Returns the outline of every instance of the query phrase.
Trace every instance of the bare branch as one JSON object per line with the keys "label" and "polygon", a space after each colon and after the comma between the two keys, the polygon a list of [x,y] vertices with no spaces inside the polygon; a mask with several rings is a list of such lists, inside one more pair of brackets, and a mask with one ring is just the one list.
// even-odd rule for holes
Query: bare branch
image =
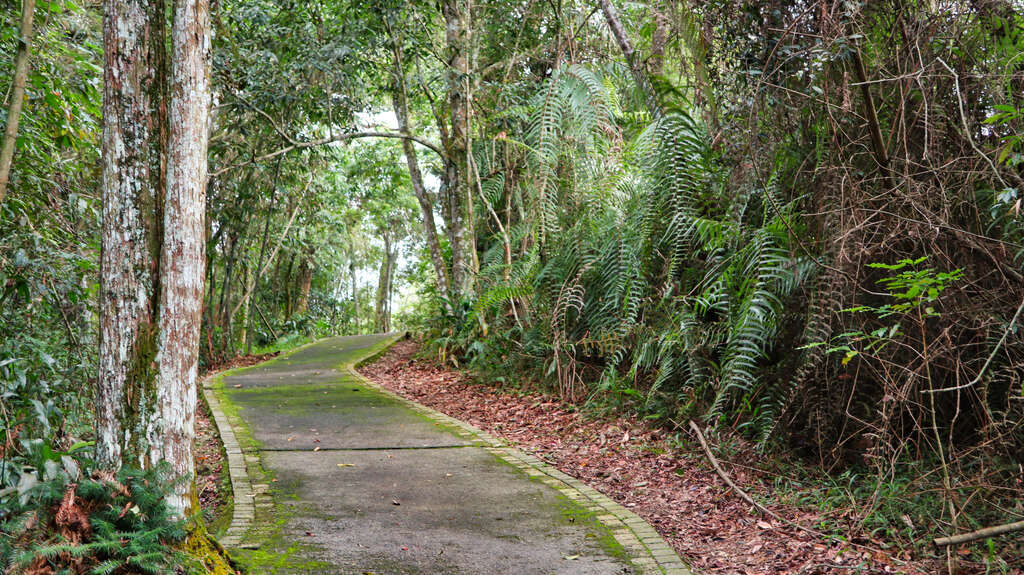
{"label": "bare branch", "polygon": [[395,132],[371,131],[362,131],[338,134],[333,136],[307,142],[295,141],[286,137],[291,143],[283,148],[251,159],[248,161],[229,165],[212,172],[210,176],[215,177],[234,169],[268,160],[292,151],[322,146],[328,144],[362,138],[386,138],[410,140],[421,145],[437,154],[442,159],[446,159],[445,155],[441,148],[435,144],[417,136]]}

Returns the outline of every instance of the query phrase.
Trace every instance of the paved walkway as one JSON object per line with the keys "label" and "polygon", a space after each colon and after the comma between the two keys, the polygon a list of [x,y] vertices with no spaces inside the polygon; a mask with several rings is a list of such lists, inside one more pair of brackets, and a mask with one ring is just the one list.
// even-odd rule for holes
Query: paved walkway
{"label": "paved walkway", "polygon": [[633,573],[689,573],[654,531],[639,518],[571,478],[469,426],[381,390],[355,373],[350,366],[386,349],[395,337],[377,335],[328,339],[267,363],[227,374],[213,381],[206,393],[223,435],[236,498],[234,521],[222,541],[251,573],[300,573],[372,575],[426,574],[607,575]]}

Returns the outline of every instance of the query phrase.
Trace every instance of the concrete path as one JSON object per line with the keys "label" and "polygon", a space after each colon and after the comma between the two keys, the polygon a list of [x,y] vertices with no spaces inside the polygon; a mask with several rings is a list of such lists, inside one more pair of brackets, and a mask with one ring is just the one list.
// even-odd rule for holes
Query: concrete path
{"label": "concrete path", "polygon": [[[291,355],[215,379],[207,395],[225,438],[236,496],[235,521],[223,542],[251,573],[300,573],[372,575],[427,574],[607,575],[633,573],[687,573],[678,559],[646,524],[620,507],[622,517],[592,494],[555,476],[557,470],[538,472],[544,463],[501,445],[498,440],[437,413],[384,392],[352,371],[350,366],[385,349],[395,338],[380,335],[332,338],[301,349]],[[233,444],[240,451],[232,459]]]}

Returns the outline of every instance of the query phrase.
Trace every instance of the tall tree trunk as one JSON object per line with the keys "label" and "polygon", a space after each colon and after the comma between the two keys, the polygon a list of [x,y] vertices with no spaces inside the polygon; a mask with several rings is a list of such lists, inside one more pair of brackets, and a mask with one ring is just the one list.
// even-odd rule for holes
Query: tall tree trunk
{"label": "tall tree trunk", "polygon": [[22,16],[19,34],[19,42],[15,60],[15,64],[12,93],[3,140],[0,146],[0,205],[4,201],[11,171],[16,144],[19,121],[25,93],[25,86],[30,66],[29,59],[32,36],[34,8],[35,0],[22,0]]}
{"label": "tall tree trunk", "polygon": [[283,271],[283,275],[280,279],[280,285],[284,287],[285,297],[285,301],[283,317],[286,320],[290,318],[292,314],[294,302],[294,292],[292,279],[295,260],[295,255],[293,251],[288,251],[288,263]]}
{"label": "tall tree trunk", "polygon": [[209,10],[207,0],[184,0],[175,4],[171,41],[173,67],[169,98],[165,48],[165,8],[161,1],[107,0],[104,7],[105,75],[103,145],[103,226],[101,256],[101,323],[100,360],[96,402],[97,458],[101,466],[117,467],[128,460],[146,467],[166,461],[177,480],[167,502],[176,516],[186,516],[195,510],[193,443],[195,417],[196,379],[204,272],[204,227],[207,139],[209,119]]}
{"label": "tall tree trunk", "polygon": [[379,333],[388,332],[387,304],[388,298],[391,257],[391,244],[390,235],[385,233],[383,237],[384,243],[384,255],[379,270],[375,308],[375,331]]}
{"label": "tall tree trunk", "polygon": [[[275,262],[274,276],[278,276],[280,269],[280,259],[276,258],[277,254],[283,243],[302,206],[302,199],[312,182],[313,175],[311,171],[305,187],[300,195],[300,198],[293,207],[290,217],[275,246],[264,264],[257,266],[256,272],[250,280],[242,298],[232,309],[232,314],[236,314],[243,304],[248,302],[260,280],[269,267],[271,262]],[[263,262],[263,255],[266,245],[270,214],[268,214],[264,232],[264,237],[260,253],[259,261]]]}
{"label": "tall tree trunk", "polygon": [[297,291],[294,314],[299,315],[304,314],[307,310],[314,270],[313,265],[313,256],[315,252],[313,248],[309,246],[303,255],[297,273]]}
{"label": "tall tree trunk", "polygon": [[452,254],[451,290],[458,296],[472,292],[474,279],[471,249],[475,249],[467,232],[467,223],[472,214],[468,213],[469,173],[467,168],[469,103],[468,97],[469,67],[469,42],[468,9],[464,4],[465,0],[444,0],[442,11],[446,25],[446,39],[448,64],[447,77],[450,118],[450,128],[446,156],[446,190],[450,216],[449,231]]}
{"label": "tall tree trunk", "polygon": [[[244,353],[251,353],[251,341],[249,337],[249,332],[251,328],[251,314],[250,303],[247,299],[242,307],[241,314],[242,328],[240,333],[239,350],[244,350]],[[251,272],[247,257],[243,259],[243,266],[242,285],[243,289],[248,285]]]}
{"label": "tall tree trunk", "polygon": [[[439,293],[446,311],[451,311],[451,303],[449,297],[449,280],[442,254],[434,219],[433,207],[424,185],[415,149],[412,142],[407,139],[402,139],[403,152],[406,158],[413,190],[421,209],[424,230],[432,262],[435,272]],[[399,131],[404,134],[411,134],[411,124],[408,110],[406,82],[402,61],[402,52],[397,38],[392,35],[394,63],[393,72],[395,81],[392,93],[392,101]]]}
{"label": "tall tree trunk", "polygon": [[163,138],[165,119],[164,99],[163,3],[140,0],[105,0],[104,35],[105,58],[103,110],[102,230],[100,263],[99,356],[96,402],[97,461],[102,467],[117,468],[126,460],[139,465],[150,464],[145,429],[157,416],[154,363],[157,350],[156,323],[160,242],[159,234],[164,176],[162,169]]}
{"label": "tall tree trunk", "polygon": [[355,265],[354,260],[350,261],[349,269],[352,281],[352,294],[353,306],[354,334],[358,335],[360,332],[359,318],[360,314],[360,309],[358,295],[358,285]]}
{"label": "tall tree trunk", "polygon": [[160,335],[157,359],[160,380],[157,389],[160,423],[150,438],[152,455],[169,463],[175,475],[185,479],[168,498],[169,506],[181,516],[196,511],[193,446],[195,429],[196,387],[201,303],[204,272],[204,225],[208,160],[207,153],[210,119],[210,55],[211,45],[209,0],[176,0],[171,37],[172,54],[169,138],[167,152],[167,197],[164,207],[164,242],[161,262]]}
{"label": "tall tree trunk", "polygon": [[220,332],[219,357],[230,357],[230,333],[233,315],[228,310],[231,304],[231,294],[235,279],[235,270],[236,254],[239,234],[235,232],[230,232],[225,236],[226,246],[224,273],[218,307],[218,325]]}
{"label": "tall tree trunk", "polygon": [[388,253],[387,260],[387,275],[385,309],[385,319],[384,332],[390,332],[392,328],[392,302],[394,287],[394,277],[398,254],[398,248],[396,244]]}

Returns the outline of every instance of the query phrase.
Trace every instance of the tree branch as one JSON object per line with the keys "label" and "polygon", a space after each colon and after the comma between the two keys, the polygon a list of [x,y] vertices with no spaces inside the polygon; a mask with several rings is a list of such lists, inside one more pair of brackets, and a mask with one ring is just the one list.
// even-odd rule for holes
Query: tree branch
{"label": "tree branch", "polygon": [[236,168],[268,160],[292,151],[322,146],[328,144],[362,138],[388,138],[409,140],[421,145],[437,154],[442,159],[446,159],[445,155],[441,148],[429,141],[417,136],[395,132],[369,131],[362,131],[339,134],[329,137],[306,142],[296,141],[288,137],[284,138],[291,142],[288,146],[260,156],[252,158],[248,161],[229,165],[211,173],[211,177],[215,177]]}

